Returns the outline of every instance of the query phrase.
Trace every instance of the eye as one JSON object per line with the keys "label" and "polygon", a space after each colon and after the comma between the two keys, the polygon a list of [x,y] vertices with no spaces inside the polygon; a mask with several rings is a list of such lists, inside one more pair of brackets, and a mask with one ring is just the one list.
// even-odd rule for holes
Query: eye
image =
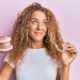
{"label": "eye", "polygon": [[38,22],[36,21],[32,21],[33,26],[34,25],[38,25]]}
{"label": "eye", "polygon": [[43,22],[43,25],[46,26],[47,26],[47,22]]}

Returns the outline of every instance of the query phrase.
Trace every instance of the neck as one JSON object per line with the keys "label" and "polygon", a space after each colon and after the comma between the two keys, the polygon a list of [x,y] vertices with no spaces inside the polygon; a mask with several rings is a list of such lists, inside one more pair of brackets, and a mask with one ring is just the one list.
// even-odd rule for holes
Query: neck
{"label": "neck", "polygon": [[43,42],[32,42],[32,43],[31,47],[34,48],[43,48],[44,46]]}

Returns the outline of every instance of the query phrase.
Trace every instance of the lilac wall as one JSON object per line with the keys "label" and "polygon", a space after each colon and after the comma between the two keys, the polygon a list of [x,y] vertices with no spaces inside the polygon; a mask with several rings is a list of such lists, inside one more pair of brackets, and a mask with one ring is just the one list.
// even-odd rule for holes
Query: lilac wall
{"label": "lilac wall", "polygon": [[[70,74],[70,80],[80,80],[79,77],[80,72],[79,70],[80,64],[79,60],[80,56],[79,50],[80,44],[79,46],[80,42],[79,38],[80,36],[79,37],[80,31],[80,4],[79,6],[80,0],[0,0],[0,35],[11,35],[12,27],[13,24],[16,17],[16,14],[26,6],[34,1],[40,2],[41,3],[46,7],[50,8],[55,14],[58,20],[60,26],[61,32],[63,36],[65,41],[69,41],[75,44],[78,49],[78,55],[77,57],[71,65]],[[2,53],[0,56],[0,66],[2,66],[3,60],[4,58]]]}

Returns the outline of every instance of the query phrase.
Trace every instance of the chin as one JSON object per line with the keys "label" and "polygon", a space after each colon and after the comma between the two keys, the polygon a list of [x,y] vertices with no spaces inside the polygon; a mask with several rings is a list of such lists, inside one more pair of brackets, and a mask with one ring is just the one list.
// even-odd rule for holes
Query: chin
{"label": "chin", "polygon": [[42,39],[37,39],[34,41],[41,42],[44,40]]}
{"label": "chin", "polygon": [[42,42],[43,40],[43,38],[37,38],[37,37],[33,40],[37,42]]}
{"label": "chin", "polygon": [[32,40],[38,42],[44,41],[43,40],[44,37],[42,36],[33,36],[35,35],[31,36]]}

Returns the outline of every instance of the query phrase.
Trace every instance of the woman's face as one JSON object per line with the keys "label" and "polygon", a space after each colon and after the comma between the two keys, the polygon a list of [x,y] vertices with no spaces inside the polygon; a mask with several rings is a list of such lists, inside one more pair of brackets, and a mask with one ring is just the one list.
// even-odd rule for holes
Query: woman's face
{"label": "woman's face", "polygon": [[44,36],[46,35],[47,29],[47,19],[45,14],[41,11],[37,11],[33,12],[33,13],[31,17],[31,20],[30,20],[28,29],[30,38],[34,41],[39,42],[43,41]]}

